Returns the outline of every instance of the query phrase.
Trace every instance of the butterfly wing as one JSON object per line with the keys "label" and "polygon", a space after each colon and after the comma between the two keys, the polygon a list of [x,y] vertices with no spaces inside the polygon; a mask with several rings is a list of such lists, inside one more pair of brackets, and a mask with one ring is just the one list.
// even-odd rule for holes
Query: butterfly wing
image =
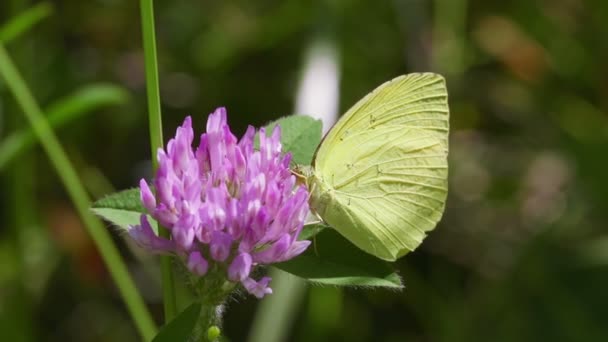
{"label": "butterfly wing", "polygon": [[420,128],[428,131],[439,139],[445,147],[447,154],[448,144],[449,118],[449,110],[447,102],[447,91],[444,78],[440,75],[431,73],[413,73],[396,78],[383,84],[360,100],[344,114],[324,138],[315,155],[314,164],[323,164],[328,156],[327,150],[333,147],[352,132],[361,131],[371,128],[398,125]]}
{"label": "butterfly wing", "polygon": [[311,201],[313,207],[325,221],[360,248],[382,259],[394,260],[417,247],[422,241],[428,231],[433,229],[441,217],[444,208],[447,191],[448,112],[447,94],[443,77],[433,74],[412,74],[397,78],[382,85],[360,101],[346,113],[328,134],[317,152],[314,169],[314,183],[317,188]]}

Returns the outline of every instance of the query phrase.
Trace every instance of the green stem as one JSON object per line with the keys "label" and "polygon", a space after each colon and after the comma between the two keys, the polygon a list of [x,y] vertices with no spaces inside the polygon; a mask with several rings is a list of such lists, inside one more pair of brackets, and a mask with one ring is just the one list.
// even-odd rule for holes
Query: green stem
{"label": "green stem", "polygon": [[40,108],[2,44],[0,44],[0,74],[5,80],[7,86],[13,94],[42,145],[58,175],[61,179],[84,224],[97,247],[142,337],[146,340],[150,340],[155,333],[156,328],[149,312],[146,308],[144,302],[128,272],[125,264],[122,259],[107,230],[102,223],[89,210],[90,200],[58,139],[52,130]]}
{"label": "green stem", "polygon": [[[141,12],[142,28],[145,63],[146,85],[147,90],[149,121],[149,128],[153,168],[155,171],[158,167],[156,156],[157,149],[163,147],[162,123],[160,100],[158,69],[155,35],[153,0],[140,0]],[[169,322],[177,313],[176,304],[175,287],[170,256],[161,256],[161,274],[162,280],[165,322]],[[159,229],[159,234],[163,237],[170,238],[169,230],[163,229]]]}
{"label": "green stem", "polygon": [[[13,332],[19,335],[13,335],[13,339],[20,339],[24,341],[36,341],[37,326],[32,318],[33,314],[32,295],[28,290],[28,281],[33,267],[27,260],[29,234],[36,234],[40,237],[38,208],[35,202],[36,194],[35,159],[33,154],[23,154],[16,157],[16,162],[6,170],[6,182],[3,186],[3,193],[8,195],[6,208],[8,228],[7,232],[12,239],[12,250],[14,254],[16,270],[16,281],[15,292],[4,296],[13,300],[7,302],[17,303],[10,314],[16,318],[12,320],[16,324]],[[10,114],[6,119],[7,128],[12,131],[17,131],[24,128],[27,124],[24,117]],[[17,58],[28,63],[33,62],[31,46],[22,43],[16,45],[16,52]],[[15,3],[14,11],[20,11],[25,4]],[[15,105],[6,108],[7,112],[18,110]],[[11,340],[10,328],[6,339]],[[23,182],[22,179],[29,179],[31,182]]]}
{"label": "green stem", "polygon": [[209,333],[210,329],[217,329],[219,334],[219,327],[221,323],[221,319],[218,314],[219,306],[207,304],[203,304],[193,332],[192,339],[193,341],[208,342],[214,342],[217,340],[217,336],[211,337]]}

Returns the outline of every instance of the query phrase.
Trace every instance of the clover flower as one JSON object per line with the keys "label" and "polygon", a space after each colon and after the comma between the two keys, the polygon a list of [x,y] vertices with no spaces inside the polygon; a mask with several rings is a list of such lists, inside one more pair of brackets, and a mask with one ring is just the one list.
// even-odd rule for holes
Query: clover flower
{"label": "clover flower", "polygon": [[142,214],[140,225],[131,227],[129,233],[139,245],[153,252],[165,254],[170,253],[178,256],[194,276],[203,277],[211,272],[222,272],[230,282],[239,283],[250,293],[260,298],[273,292],[268,286],[271,278],[265,277],[256,281],[250,276],[257,265],[265,265],[285,261],[299,255],[309,246],[310,241],[297,241],[308,212],[308,192],[304,186],[297,186],[295,178],[289,170],[290,154],[281,154],[280,127],[275,127],[269,138],[263,128],[259,130],[259,150],[254,149],[255,129],[250,126],[240,141],[232,134],[227,123],[225,108],[219,108],[208,117],[206,133],[201,135],[199,147],[192,149],[193,131],[190,117],[186,118],[164,150],[159,148],[157,156],[159,167],[153,183],[156,195],[145,180],[140,180],[140,193],[143,204],[151,216],[170,232],[171,240],[156,236],[146,216]]}

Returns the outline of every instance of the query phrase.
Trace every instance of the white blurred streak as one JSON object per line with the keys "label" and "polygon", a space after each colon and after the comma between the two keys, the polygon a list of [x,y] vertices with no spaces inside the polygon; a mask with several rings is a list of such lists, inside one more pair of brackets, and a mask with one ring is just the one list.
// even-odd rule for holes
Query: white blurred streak
{"label": "white blurred streak", "polygon": [[[317,39],[308,48],[305,53],[302,74],[296,96],[295,113],[308,115],[322,120],[324,134],[331,128],[337,117],[339,98],[339,63],[337,50],[334,44],[325,40]],[[305,298],[307,288],[306,281],[276,269],[271,269],[269,274],[273,280],[271,284],[274,293],[260,302],[248,338],[248,342],[279,342],[287,340],[294,321],[301,309],[301,304]]]}
{"label": "white blurred streak", "polygon": [[331,41],[323,40],[317,40],[310,45],[305,54],[304,65],[296,97],[295,114],[306,114],[323,121],[323,132],[326,133],[336,120],[338,112],[339,98],[339,79],[340,77],[338,53],[335,46]]}

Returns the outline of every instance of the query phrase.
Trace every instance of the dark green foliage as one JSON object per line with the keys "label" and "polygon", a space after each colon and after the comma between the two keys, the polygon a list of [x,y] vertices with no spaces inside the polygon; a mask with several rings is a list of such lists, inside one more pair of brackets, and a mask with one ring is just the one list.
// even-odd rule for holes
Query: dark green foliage
{"label": "dark green foliage", "polygon": [[161,328],[160,332],[155,337],[152,342],[165,342],[188,341],[192,334],[201,310],[201,303],[193,303],[178,315],[169,323]]}
{"label": "dark green foliage", "polygon": [[104,197],[100,199],[93,204],[92,208],[106,208],[119,209],[131,211],[135,211],[141,213],[145,212],[143,205],[140,199],[140,192],[139,188],[131,188],[133,189],[124,190]]}
{"label": "dark green foliage", "polygon": [[321,140],[322,124],[320,120],[316,120],[307,116],[295,115],[282,118],[269,124],[265,127],[269,136],[276,125],[280,125],[282,134],[281,139],[284,151],[292,153],[293,162],[300,165],[310,165],[315,151]]}
{"label": "dark green foliage", "polygon": [[326,229],[313,237],[313,245],[302,255],[289,261],[275,265],[280,269],[306,279],[314,283],[343,286],[376,287],[385,287],[402,288],[401,280],[389,264],[370,255],[358,249],[332,229]]}

